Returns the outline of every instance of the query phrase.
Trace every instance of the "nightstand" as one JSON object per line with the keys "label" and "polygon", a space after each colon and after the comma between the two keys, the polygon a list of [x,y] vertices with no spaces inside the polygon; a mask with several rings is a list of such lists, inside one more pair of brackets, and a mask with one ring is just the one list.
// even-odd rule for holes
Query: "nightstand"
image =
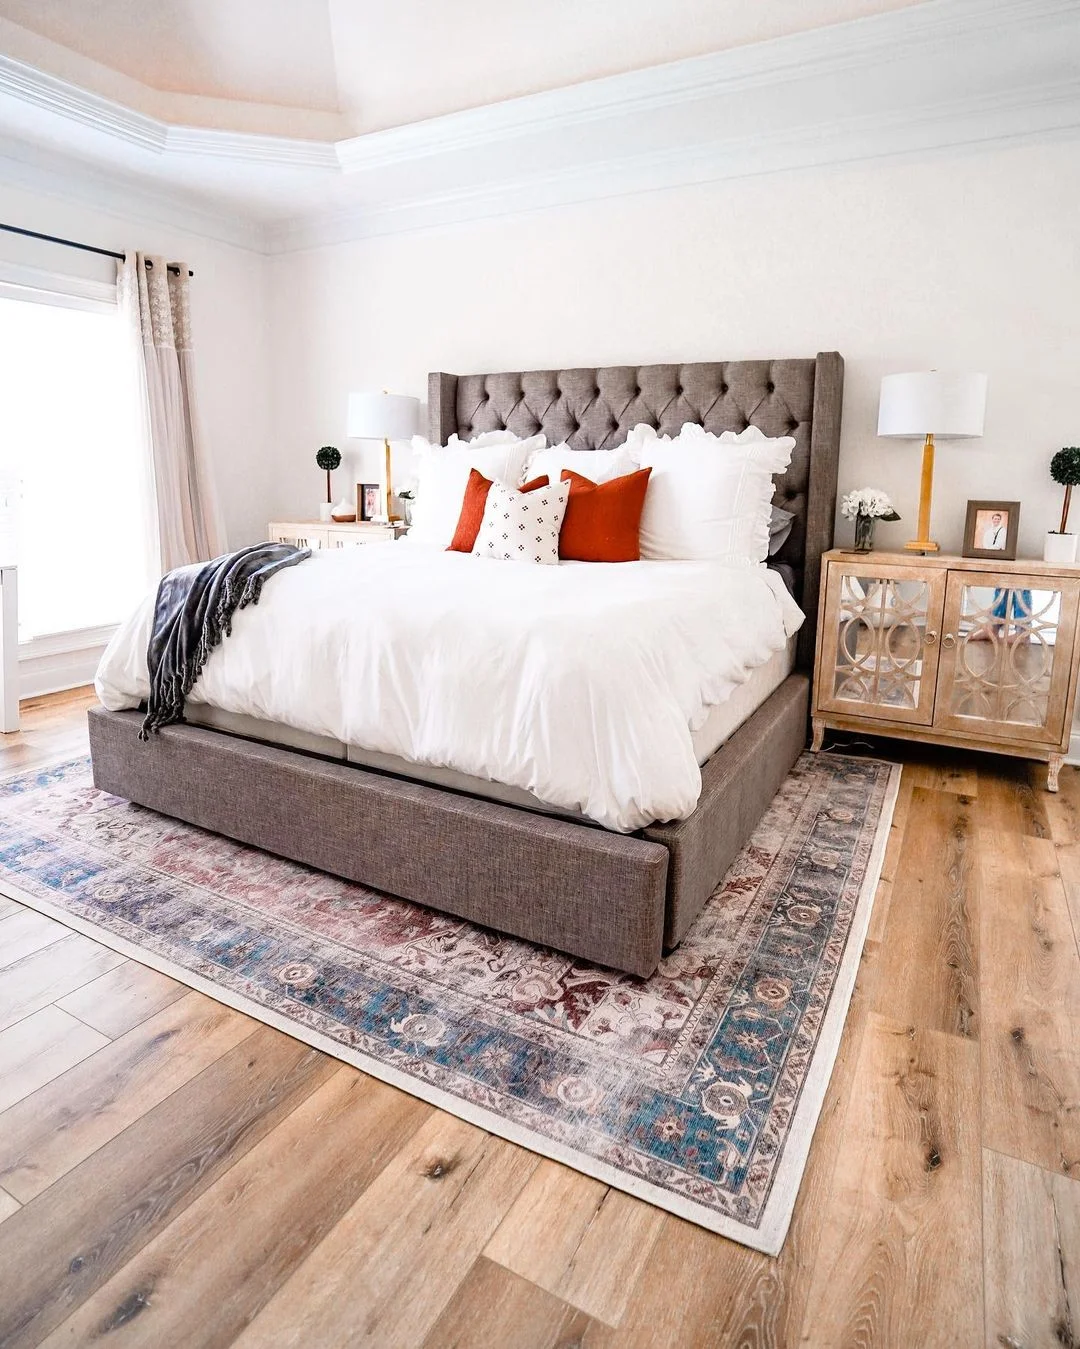
{"label": "nightstand", "polygon": [[1069,744],[1080,660],[1080,569],[1027,560],[996,563],[953,556],[879,552],[864,554],[833,550],[823,556],[813,697],[813,749],[819,750],[826,728],[909,738],[925,742],[997,752],[1047,762],[1047,790],[1056,791],[1059,769]]}
{"label": "nightstand", "polygon": [[342,523],[311,521],[270,522],[267,533],[270,542],[282,542],[317,550],[390,542],[402,537],[407,531],[406,526],[366,522]]}

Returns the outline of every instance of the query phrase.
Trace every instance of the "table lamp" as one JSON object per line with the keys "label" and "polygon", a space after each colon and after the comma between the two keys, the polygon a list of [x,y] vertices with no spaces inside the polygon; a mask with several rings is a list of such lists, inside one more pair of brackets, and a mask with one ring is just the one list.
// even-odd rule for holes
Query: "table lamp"
{"label": "table lamp", "polygon": [[879,405],[878,436],[924,439],[917,538],[904,544],[906,549],[922,553],[937,552],[940,545],[929,537],[935,446],[935,439],[980,437],[983,433],[987,383],[986,374],[954,374],[932,371],[888,375],[882,378]]}
{"label": "table lamp", "polygon": [[354,392],[349,395],[346,433],[350,438],[383,439],[385,454],[385,496],[387,521],[393,522],[401,518],[392,510],[391,440],[410,438],[417,430],[419,400],[414,397],[383,392]]}

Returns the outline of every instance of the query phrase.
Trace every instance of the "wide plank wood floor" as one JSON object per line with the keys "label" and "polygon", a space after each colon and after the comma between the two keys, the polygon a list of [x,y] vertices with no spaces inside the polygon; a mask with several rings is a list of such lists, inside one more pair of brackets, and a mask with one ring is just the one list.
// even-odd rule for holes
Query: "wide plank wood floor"
{"label": "wide plank wood floor", "polygon": [[[884,744],[905,759],[898,807],[855,995],[784,1253],[772,1261],[463,1123],[0,896],[0,1346],[403,1346],[532,1349],[613,1346],[992,1346],[996,1349],[1079,1349],[1080,1326],[1080,772],[1065,768],[1056,798],[1039,789],[1043,773],[1016,761]],[[85,751],[85,693],[24,704],[24,731],[0,740],[0,770],[9,771]]]}

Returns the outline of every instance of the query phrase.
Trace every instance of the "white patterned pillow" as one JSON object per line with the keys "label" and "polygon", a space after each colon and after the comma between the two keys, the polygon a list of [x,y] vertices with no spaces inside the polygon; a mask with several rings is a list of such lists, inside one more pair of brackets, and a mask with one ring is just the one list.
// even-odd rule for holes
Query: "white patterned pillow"
{"label": "white patterned pillow", "polygon": [[559,560],[559,536],[571,485],[563,482],[522,492],[495,481],[490,486],[481,523],[472,551],[475,555],[491,559],[556,565]]}

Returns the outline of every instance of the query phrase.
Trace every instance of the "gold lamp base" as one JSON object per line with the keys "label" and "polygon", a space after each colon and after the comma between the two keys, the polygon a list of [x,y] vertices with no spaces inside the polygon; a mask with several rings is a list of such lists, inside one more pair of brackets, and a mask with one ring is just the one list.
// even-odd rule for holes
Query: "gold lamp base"
{"label": "gold lamp base", "polygon": [[393,511],[393,495],[391,473],[391,448],[389,440],[384,439],[385,463],[386,505],[386,515],[388,522],[392,524],[400,521],[402,517]]}
{"label": "gold lamp base", "polygon": [[918,521],[918,534],[916,539],[904,544],[905,550],[918,553],[934,553],[940,551],[940,545],[930,538],[930,521],[935,449],[933,434],[927,433],[924,442],[921,476],[920,501]]}

